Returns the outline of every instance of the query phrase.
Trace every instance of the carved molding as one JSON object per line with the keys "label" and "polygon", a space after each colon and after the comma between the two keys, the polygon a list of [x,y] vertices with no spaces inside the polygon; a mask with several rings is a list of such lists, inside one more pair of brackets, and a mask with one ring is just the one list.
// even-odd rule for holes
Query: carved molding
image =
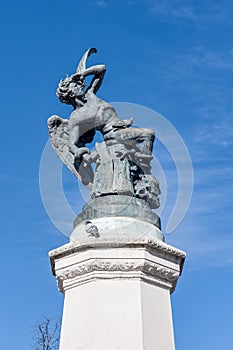
{"label": "carved molding", "polygon": [[[128,259],[124,261],[121,259],[90,259],[88,261],[73,265],[72,267],[66,268],[56,271],[56,274],[59,288],[62,292],[64,290],[63,285],[63,281],[71,280],[77,277],[81,277],[88,274],[95,272],[109,272],[116,273],[116,277],[120,277],[117,273],[121,272],[122,273],[121,277],[124,278],[124,273],[131,273],[140,272],[148,275],[154,279],[158,279],[162,281],[166,284],[168,281],[169,287],[173,290],[180,274],[178,271],[174,270],[150,261],[135,259]],[[130,278],[128,274],[127,274],[126,278]],[[107,274],[104,278],[108,278]],[[113,276],[111,273],[111,279]]]}

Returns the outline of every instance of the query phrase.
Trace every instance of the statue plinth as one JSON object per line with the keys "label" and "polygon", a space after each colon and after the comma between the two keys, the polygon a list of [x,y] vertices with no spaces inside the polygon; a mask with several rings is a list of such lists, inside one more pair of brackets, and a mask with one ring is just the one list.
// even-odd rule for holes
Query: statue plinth
{"label": "statue plinth", "polygon": [[138,238],[118,234],[113,237],[88,238],[70,243],[50,252],[50,257],[53,273],[57,279],[59,289],[65,296],[60,346],[60,350],[115,350],[119,349],[130,350],[152,350],[156,349],[169,350],[174,350],[174,342],[171,307],[170,302],[170,295],[175,289],[177,281],[181,273],[186,253],[160,241],[148,237]]}
{"label": "statue plinth", "polygon": [[87,235],[85,223],[89,220],[98,230],[101,237],[115,235],[117,236],[123,233],[130,236],[134,235],[136,239],[143,236],[149,236],[155,239],[164,240],[163,234],[160,230],[160,219],[158,215],[152,211],[146,201],[131,196],[121,195],[109,195],[107,196],[99,197],[93,199],[84,206],[82,212],[78,215],[74,221],[74,229],[70,238],[72,241],[78,239],[87,237]]}

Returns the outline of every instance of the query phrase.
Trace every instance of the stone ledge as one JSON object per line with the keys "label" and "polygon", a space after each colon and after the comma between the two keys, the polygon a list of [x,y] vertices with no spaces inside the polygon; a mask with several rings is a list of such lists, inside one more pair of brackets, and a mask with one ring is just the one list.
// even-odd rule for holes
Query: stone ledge
{"label": "stone ledge", "polygon": [[55,259],[58,259],[77,252],[81,252],[86,251],[92,249],[120,248],[145,248],[148,250],[152,250],[160,252],[166,255],[169,255],[181,259],[181,272],[183,266],[186,255],[185,252],[167,244],[159,240],[154,240],[150,238],[146,237],[140,238],[136,240],[132,238],[128,238],[124,236],[119,236],[115,237],[109,237],[97,238],[97,239],[93,237],[82,239],[78,241],[69,243],[64,245],[49,252],[49,256],[52,268],[53,275],[55,274],[54,269],[54,263]]}
{"label": "stone ledge", "polygon": [[137,240],[123,236],[119,237],[92,238],[88,238],[67,244],[54,250],[49,253],[53,274],[56,275],[58,286],[61,292],[79,285],[99,279],[138,279],[143,280],[149,283],[155,284],[167,289],[172,293],[175,289],[177,281],[181,273],[186,253],[180,250],[160,241],[153,240],[147,237],[141,238]]}

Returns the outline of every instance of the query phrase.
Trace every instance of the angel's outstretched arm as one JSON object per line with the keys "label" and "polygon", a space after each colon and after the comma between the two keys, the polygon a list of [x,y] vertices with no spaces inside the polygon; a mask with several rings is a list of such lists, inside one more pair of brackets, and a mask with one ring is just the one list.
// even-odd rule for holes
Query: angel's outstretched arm
{"label": "angel's outstretched arm", "polygon": [[84,70],[84,71],[77,73],[73,75],[73,78],[79,80],[81,76],[84,80],[87,76],[93,75],[95,75],[94,76],[89,86],[87,87],[86,91],[87,93],[90,89],[93,93],[96,93],[100,87],[102,83],[106,70],[106,66],[104,65],[97,65],[93,66]]}
{"label": "angel's outstretched arm", "polygon": [[99,89],[102,83],[106,70],[106,66],[104,65],[97,65],[89,68],[85,71],[85,77],[94,74],[94,76],[89,86],[86,90],[86,92],[90,90],[94,93],[96,94],[96,93]]}
{"label": "angel's outstretched arm", "polygon": [[97,52],[97,48],[91,48],[86,51],[78,65],[76,72],[73,76],[74,79],[81,80],[79,79],[84,80],[87,76],[94,75],[90,85],[87,87],[86,91],[87,93],[90,89],[93,93],[96,93],[100,87],[102,83],[106,70],[106,66],[104,65],[96,65],[89,68],[86,68],[86,61],[88,57],[92,54]]}

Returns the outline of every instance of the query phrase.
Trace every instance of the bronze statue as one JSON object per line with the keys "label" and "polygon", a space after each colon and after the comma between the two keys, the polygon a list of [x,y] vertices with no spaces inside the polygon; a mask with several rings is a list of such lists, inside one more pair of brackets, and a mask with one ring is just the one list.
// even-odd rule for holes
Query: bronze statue
{"label": "bronze statue", "polygon": [[[160,193],[158,181],[154,178],[150,171],[151,169],[150,162],[153,158],[152,153],[154,138],[154,131],[150,129],[132,127],[133,118],[121,120],[113,107],[95,95],[101,86],[106,70],[106,65],[95,65],[86,69],[86,60],[92,54],[97,52],[96,48],[91,48],[82,57],[75,74],[71,75],[60,81],[57,91],[57,95],[61,102],[72,105],[73,109],[69,119],[63,119],[57,116],[50,117],[48,121],[48,127],[52,145],[59,157],[68,167],[91,191],[92,198],[114,195],[132,196],[146,202],[150,208],[156,208],[160,205],[158,197]],[[94,139],[97,130],[102,134],[103,142],[95,142],[96,149],[92,151],[87,147]],[[90,86],[86,86],[86,80],[87,76],[93,76]],[[94,171],[92,164],[96,164]]]}

